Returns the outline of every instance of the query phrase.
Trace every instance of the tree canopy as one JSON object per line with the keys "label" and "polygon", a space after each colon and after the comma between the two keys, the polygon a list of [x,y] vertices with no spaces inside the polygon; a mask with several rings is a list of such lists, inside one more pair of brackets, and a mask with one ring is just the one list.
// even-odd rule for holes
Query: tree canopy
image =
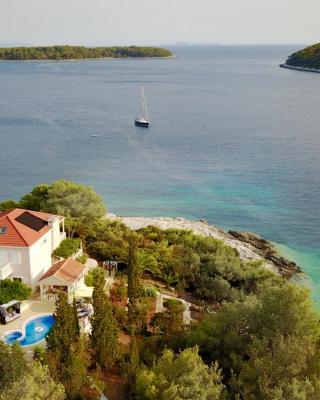
{"label": "tree canopy", "polygon": [[15,400],[19,399],[24,400],[65,400],[65,391],[63,385],[54,381],[51,376],[48,366],[34,361],[26,365],[26,367],[21,375],[8,386],[2,393],[0,391],[0,400]]}
{"label": "tree canopy", "polygon": [[97,47],[71,46],[66,45],[62,46],[49,46],[27,47],[0,48],[0,59],[5,60],[66,60],[79,59],[102,58],[118,58],[141,57],[169,57],[173,55],[170,50],[157,47],[144,47],[140,46],[118,47]]}
{"label": "tree canopy", "polygon": [[198,354],[198,350],[196,347],[187,349],[176,355],[170,350],[165,350],[163,354],[154,364],[150,369],[144,368],[138,372],[136,380],[136,396],[137,400],[183,400],[187,399],[198,400],[217,400],[222,399],[222,393],[223,387],[219,370],[216,363],[210,367],[206,365]]}
{"label": "tree canopy", "polygon": [[286,62],[286,64],[294,66],[309,68],[316,69],[320,69],[320,43],[319,43],[312,45],[290,55]]}
{"label": "tree canopy", "polygon": [[0,209],[5,210],[12,206],[28,209],[35,211],[39,211],[61,215],[65,216],[65,225],[67,232],[71,237],[76,233],[81,234],[84,230],[88,230],[89,226],[93,224],[106,214],[106,207],[102,198],[90,187],[75,183],[75,182],[64,180],[59,180],[49,184],[41,184],[33,188],[31,192],[24,195],[18,203],[11,200],[6,200],[0,204]]}

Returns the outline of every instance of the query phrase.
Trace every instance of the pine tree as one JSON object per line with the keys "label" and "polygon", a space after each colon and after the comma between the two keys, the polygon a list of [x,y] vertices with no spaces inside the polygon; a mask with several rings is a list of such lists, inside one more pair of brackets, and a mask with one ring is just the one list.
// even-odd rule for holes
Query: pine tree
{"label": "pine tree", "polygon": [[111,368],[117,359],[119,354],[118,333],[117,324],[112,311],[112,306],[104,290],[104,279],[98,279],[94,288],[93,295],[93,302],[94,314],[91,320],[92,331],[91,334],[91,346],[93,350],[93,357],[96,364],[103,368]]}

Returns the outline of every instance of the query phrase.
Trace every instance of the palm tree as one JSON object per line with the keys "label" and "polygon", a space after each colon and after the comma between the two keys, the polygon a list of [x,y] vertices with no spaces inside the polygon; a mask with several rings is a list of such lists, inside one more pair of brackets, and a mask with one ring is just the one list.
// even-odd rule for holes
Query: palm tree
{"label": "palm tree", "polygon": [[136,260],[137,272],[140,278],[144,272],[149,272],[153,275],[158,275],[160,272],[156,258],[152,255],[149,254],[142,249],[138,249],[136,255]]}

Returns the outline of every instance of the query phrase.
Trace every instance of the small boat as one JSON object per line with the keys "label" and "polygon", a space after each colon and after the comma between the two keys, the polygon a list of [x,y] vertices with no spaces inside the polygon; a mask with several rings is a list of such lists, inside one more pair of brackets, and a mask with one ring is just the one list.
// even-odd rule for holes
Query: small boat
{"label": "small boat", "polygon": [[141,85],[141,89],[142,105],[142,110],[140,116],[138,116],[135,120],[135,124],[136,126],[148,128],[149,126],[149,119],[148,114],[145,97],[144,94],[144,90],[143,85]]}

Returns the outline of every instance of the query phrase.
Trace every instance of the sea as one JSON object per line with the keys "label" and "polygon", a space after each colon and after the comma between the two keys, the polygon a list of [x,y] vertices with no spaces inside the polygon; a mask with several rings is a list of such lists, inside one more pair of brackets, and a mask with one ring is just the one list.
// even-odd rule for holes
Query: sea
{"label": "sea", "polygon": [[[154,216],[180,216],[196,220],[200,218],[227,229],[252,231],[275,243],[281,253],[300,264],[305,274],[298,278],[299,282],[311,288],[316,304],[320,307],[320,95],[320,74],[283,70],[278,65],[304,44],[276,46],[190,46],[170,47],[176,57],[169,59],[119,59],[111,60],[26,62],[0,61],[0,201],[9,198],[18,199],[38,184],[63,178],[91,186],[104,198],[110,212],[121,215]],[[134,120],[141,107],[140,88],[143,83],[151,123],[149,129],[134,127]]]}

